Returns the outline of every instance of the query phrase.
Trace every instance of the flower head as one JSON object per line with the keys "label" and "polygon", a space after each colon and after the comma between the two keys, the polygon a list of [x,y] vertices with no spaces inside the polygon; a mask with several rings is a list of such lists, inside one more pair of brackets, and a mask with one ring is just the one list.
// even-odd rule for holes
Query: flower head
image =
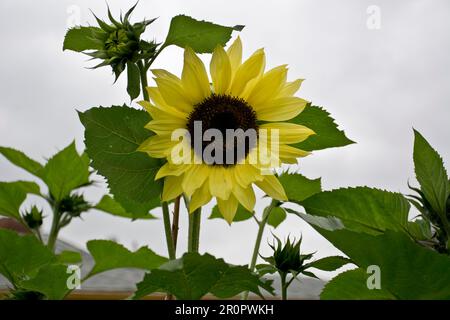
{"label": "flower head", "polygon": [[265,54],[263,49],[258,50],[246,60],[242,62],[242,45],[239,38],[226,50],[220,46],[215,49],[210,64],[211,84],[204,64],[191,48],[186,48],[184,52],[184,65],[181,78],[165,70],[152,70],[155,77],[156,87],[147,88],[151,102],[144,101],[140,103],[150,114],[152,119],[145,127],[155,133],[138,148],[153,157],[166,159],[167,163],[157,173],[156,179],[164,179],[163,200],[169,201],[183,193],[190,198],[190,212],[216,198],[221,213],[228,222],[232,222],[239,203],[248,210],[253,211],[255,202],[254,184],[274,199],[286,200],[286,195],[282,186],[271,170],[283,163],[296,163],[296,159],[309,153],[291,146],[306,139],[314,132],[308,128],[288,121],[296,116],[305,108],[307,101],[294,96],[303,80],[287,81],[287,66],[283,65],[265,72]]}
{"label": "flower head", "polygon": [[273,250],[273,255],[270,257],[264,257],[263,259],[271,265],[276,268],[278,272],[286,274],[291,273],[295,274],[299,274],[305,270],[309,266],[304,263],[312,258],[313,254],[301,255],[300,248],[302,239],[296,242],[295,239],[291,242],[289,237],[284,245],[282,244],[280,239],[274,236],[277,243],[271,244],[270,246]]}
{"label": "flower head", "polygon": [[25,222],[30,229],[37,229],[42,225],[43,221],[43,214],[42,210],[39,210],[36,206],[32,206],[30,210],[26,212],[23,216],[23,218]]}
{"label": "flower head", "polygon": [[102,49],[92,52],[86,53],[94,59],[99,59],[104,60],[93,68],[96,68],[111,65],[117,79],[124,70],[129,62],[134,63],[141,59],[148,60],[154,56],[158,44],[152,41],[150,42],[142,40],[141,36],[144,32],[147,26],[151,24],[155,19],[150,20],[146,20],[132,24],[129,20],[130,16],[137,4],[136,4],[118,21],[114,19],[108,8],[108,15],[111,23],[107,23],[101,20],[94,15],[100,28],[92,32],[92,39],[101,45]]}

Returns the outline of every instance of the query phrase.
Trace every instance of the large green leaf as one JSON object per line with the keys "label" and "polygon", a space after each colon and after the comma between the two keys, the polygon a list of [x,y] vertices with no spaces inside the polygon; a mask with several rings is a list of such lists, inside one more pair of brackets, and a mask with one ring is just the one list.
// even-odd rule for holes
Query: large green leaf
{"label": "large green leaf", "polygon": [[[236,222],[245,221],[251,218],[254,214],[255,213],[249,211],[242,206],[240,204],[233,219],[233,222]],[[219,209],[217,205],[215,205],[212,210],[212,212],[208,219],[221,219],[225,220]]]}
{"label": "large green leaf", "polygon": [[28,193],[39,194],[39,187],[36,183],[32,182],[24,181],[17,181],[13,182],[0,182],[0,215],[11,217],[21,221],[20,212],[20,208],[23,202],[26,198]]}
{"label": "large green leaf", "polygon": [[347,229],[375,234],[385,230],[406,231],[410,206],[408,202],[401,194],[363,187],[340,189],[319,193],[305,200],[301,204],[309,215],[328,217],[335,217],[339,219]]}
{"label": "large green leaf", "polygon": [[38,162],[30,158],[24,153],[18,150],[12,148],[4,147],[0,147],[0,153],[12,163],[17,166],[21,168],[38,177],[41,177],[42,175],[43,166]]}
{"label": "large green leaf", "polygon": [[272,288],[268,283],[261,280],[245,266],[233,266],[228,264],[222,259],[218,259],[208,254],[201,255],[197,253],[186,253],[182,258],[170,261],[163,265],[158,269],[153,270],[145,276],[142,282],[136,285],[138,289],[134,295],[134,299],[138,299],[154,292],[163,292],[172,294],[179,299],[197,300],[201,298],[208,293],[210,293],[219,298],[228,298],[233,297],[242,292],[249,291],[261,296],[260,287],[272,293]]}
{"label": "large green leaf", "polygon": [[421,186],[421,190],[427,200],[438,214],[445,216],[446,212],[446,205],[450,192],[449,179],[441,157],[431,146],[420,133],[414,130],[415,137],[414,146],[414,154],[413,154],[416,176]]}
{"label": "large green leaf", "polygon": [[304,125],[313,130],[317,134],[312,136],[311,136],[306,140],[293,146],[307,151],[320,150],[328,148],[339,147],[345,146],[354,143],[354,142],[346,137],[344,132],[338,129],[337,125],[334,120],[327,111],[320,107],[308,105],[303,112],[302,112],[296,117],[289,121],[294,123]]}
{"label": "large green leaf", "polygon": [[369,289],[367,286],[367,281],[369,274],[364,270],[358,267],[358,269],[347,271],[340,274],[327,283],[321,294],[321,299],[326,300],[388,300],[397,299],[393,295],[382,286],[380,289]]}
{"label": "large green leaf", "polygon": [[63,46],[63,50],[70,50],[80,52],[87,50],[98,50],[102,49],[102,44],[94,40],[92,36],[93,32],[100,32],[101,30],[100,28],[89,26],[91,27],[84,27],[78,26],[71,29],[67,32],[65,37]]}
{"label": "large green leaf", "polygon": [[56,262],[56,258],[52,252],[32,235],[21,236],[12,231],[0,229],[0,273],[12,283],[17,284],[23,279],[27,278],[31,278],[36,274],[38,269],[45,265]]}
{"label": "large green leaf", "polygon": [[146,154],[136,151],[142,142],[151,136],[151,132],[143,127],[150,121],[148,112],[127,107],[114,106],[110,108],[93,108],[83,113],[79,113],[80,119],[85,128],[85,142],[88,153],[92,161],[91,165],[108,180],[108,184],[111,192],[124,209],[132,213],[134,218],[148,215],[149,210],[159,205],[162,186],[160,181],[154,181],[156,173],[162,165],[161,160],[151,158]]}
{"label": "large green leaf", "polygon": [[321,192],[321,178],[311,180],[298,173],[291,174],[287,173],[282,173],[278,178],[283,187],[290,202],[300,202],[317,193]]}
{"label": "large green leaf", "polygon": [[[365,270],[370,266],[379,266],[381,273],[381,288],[399,299],[450,299],[450,257],[426,248],[414,242],[406,234],[390,231],[376,236],[345,230],[331,231],[320,230],[321,234],[337,248],[347,255],[356,265]],[[344,283],[340,289],[342,293],[348,285]],[[368,276],[364,280],[365,285]]]}
{"label": "large green leaf", "polygon": [[275,228],[276,228],[286,219],[287,215],[285,209],[281,207],[276,207],[272,209],[268,217],[267,223],[271,226]]}
{"label": "large green leaf", "polygon": [[86,154],[79,155],[76,149],[75,143],[73,142],[67,147],[59,152],[49,159],[43,170],[43,179],[46,183],[52,196],[58,201],[61,200],[70,194],[72,190],[88,184],[89,182],[89,160]]}
{"label": "large green leaf", "polygon": [[228,27],[219,25],[204,21],[199,21],[184,15],[179,15],[172,18],[169,32],[165,41],[164,46],[172,45],[176,45],[183,48],[190,47],[195,51],[199,53],[211,53],[217,45],[225,46],[231,37],[231,35],[234,30],[239,31],[243,30],[243,26]]}
{"label": "large green leaf", "polygon": [[[126,218],[134,219],[133,214],[127,211],[116,201],[111,197],[107,195],[106,195],[104,196],[103,196],[99,203],[94,207],[96,209],[115,216]],[[155,219],[155,217],[149,213],[146,215],[139,216],[139,219]]]}
{"label": "large green leaf", "polygon": [[327,271],[334,271],[338,269],[347,264],[351,263],[351,260],[341,256],[330,256],[312,262],[308,264],[309,266],[320,270]]}
{"label": "large green leaf", "polygon": [[30,279],[20,282],[20,288],[39,292],[45,295],[47,299],[52,300],[61,300],[72,290],[67,287],[67,281],[70,275],[67,271],[67,267],[61,264],[54,264],[50,265],[46,265],[40,268],[36,276]]}
{"label": "large green leaf", "polygon": [[147,270],[151,270],[157,268],[167,261],[167,259],[158,255],[148,248],[144,246],[135,252],[131,252],[123,246],[112,241],[102,240],[92,240],[87,243],[87,247],[95,261],[95,266],[90,272],[89,277],[99,273],[114,269],[125,268],[134,268]]}

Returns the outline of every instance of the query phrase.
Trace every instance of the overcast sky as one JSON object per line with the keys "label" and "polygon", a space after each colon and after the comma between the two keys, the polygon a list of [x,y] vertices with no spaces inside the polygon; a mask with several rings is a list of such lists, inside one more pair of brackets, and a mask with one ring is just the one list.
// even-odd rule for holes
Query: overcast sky
{"label": "overcast sky", "polygon": [[[241,33],[246,57],[261,46],[266,50],[268,67],[288,63],[290,79],[306,78],[299,95],[327,109],[356,144],[347,147],[317,152],[301,162],[300,172],[312,178],[322,177],[324,189],[364,185],[405,192],[407,180],[413,178],[412,153],[413,136],[412,127],[420,130],[445,159],[449,160],[450,116],[450,2],[446,0],[361,1],[303,0],[275,1],[245,0],[141,1],[134,15],[135,19],[159,17],[145,35],[149,39],[164,40],[172,16],[181,13],[227,25],[245,24],[247,28]],[[75,109],[83,111],[95,106],[128,103],[124,76],[114,87],[110,69],[88,70],[85,55],[62,51],[63,38],[68,26],[77,21],[94,24],[89,8],[101,17],[106,15],[105,1],[0,0],[0,145],[15,147],[40,160],[51,155],[75,139],[79,150],[83,150],[83,128],[78,119]],[[82,246],[90,239],[114,238],[129,247],[147,244],[161,255],[166,253],[161,221],[132,222],[91,211],[62,231],[61,237]],[[220,256],[233,263],[248,263],[256,234],[256,225],[252,220],[229,227],[224,221],[203,221],[201,233],[201,250]],[[297,217],[290,218],[274,232],[280,236],[303,234],[305,251],[317,251],[318,257],[337,253],[331,245]],[[182,65],[182,50],[172,47],[163,53],[153,66],[179,73]],[[28,179],[28,175],[0,158],[0,180]],[[368,9],[372,4],[380,11],[380,29],[372,29],[367,27]],[[135,1],[109,0],[109,4],[116,17],[121,10],[126,11]],[[86,192],[89,199],[96,200],[106,191],[102,188],[92,189]],[[186,218],[185,213],[182,220],[180,250],[185,250]],[[263,242],[263,254],[269,254],[268,246]]]}

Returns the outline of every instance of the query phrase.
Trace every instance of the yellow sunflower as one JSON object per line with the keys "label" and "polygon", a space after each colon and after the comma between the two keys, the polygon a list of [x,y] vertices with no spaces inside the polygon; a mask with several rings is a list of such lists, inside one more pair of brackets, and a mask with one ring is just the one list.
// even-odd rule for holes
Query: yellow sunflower
{"label": "yellow sunflower", "polygon": [[[273,162],[259,160],[260,145],[271,145],[265,148],[270,159],[276,159],[280,163],[296,163],[297,158],[307,156],[308,152],[289,146],[306,139],[315,132],[304,126],[286,122],[296,116],[305,108],[307,101],[294,96],[300,87],[302,79],[287,82],[287,65],[282,65],[265,72],[265,54],[263,49],[258,50],[242,63],[242,42],[239,38],[226,50],[219,45],[213,53],[210,64],[211,84],[204,64],[191,48],[186,48],[184,52],[184,64],[181,79],[165,70],[152,70],[156,86],[147,88],[151,102],[143,101],[139,103],[149,112],[152,119],[145,127],[155,133],[140,146],[139,150],[148,153],[151,157],[162,158],[168,160],[156,174],[156,179],[164,178],[163,201],[169,201],[184,193],[189,199],[189,211],[192,212],[216,198],[220,212],[230,224],[233,220],[239,204],[252,212],[255,204],[254,184],[272,198],[287,201],[284,189],[272,171],[267,172]],[[225,136],[228,129],[254,130],[258,132],[256,144],[246,140],[239,146],[244,150],[239,157],[233,154],[230,163],[201,161],[201,153],[206,151],[209,144],[203,141],[195,147],[195,123],[201,123],[201,137],[209,129],[214,129]],[[187,144],[189,161],[180,162],[174,160],[174,151]],[[173,132],[182,128],[191,136],[183,142],[173,138]],[[216,156],[224,155],[231,149],[226,141],[215,150]],[[231,150],[236,151],[237,147],[232,145]],[[263,135],[263,130],[269,133]]]}

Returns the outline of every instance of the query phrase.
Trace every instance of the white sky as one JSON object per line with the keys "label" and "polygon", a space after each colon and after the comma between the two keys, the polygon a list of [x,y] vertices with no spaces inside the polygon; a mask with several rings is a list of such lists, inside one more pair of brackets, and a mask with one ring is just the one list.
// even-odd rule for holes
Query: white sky
{"label": "white sky", "polygon": [[[246,57],[260,47],[265,47],[269,67],[289,63],[291,79],[306,78],[299,95],[327,109],[356,144],[348,147],[318,152],[301,162],[300,172],[312,178],[321,176],[325,189],[365,185],[406,192],[406,181],[413,178],[412,155],[412,126],[421,131],[445,159],[449,159],[450,115],[450,63],[448,56],[450,45],[450,2],[445,0],[375,0],[369,1],[355,0],[227,1],[145,1],[141,0],[134,19],[160,17],[145,35],[163,42],[172,16],[182,13],[226,25],[246,24],[242,36]],[[106,14],[105,1],[1,0],[0,8],[0,145],[21,149],[36,159],[42,160],[76,139],[79,150],[83,148],[83,129],[74,109],[83,111],[95,106],[128,103],[124,76],[112,87],[113,78],[109,69],[88,70],[85,56],[62,51],[63,38],[68,25],[76,21],[94,24],[89,8],[103,18]],[[161,221],[132,222],[92,211],[63,230],[61,236],[81,246],[89,239],[113,238],[130,247],[147,244],[162,255],[166,252]],[[203,221],[201,233],[201,251],[207,251],[232,263],[248,263],[256,234],[256,226],[252,220],[229,227],[224,221]],[[304,251],[317,251],[319,257],[337,253],[331,245],[298,218],[290,217],[275,233],[280,236],[303,234]],[[154,67],[164,68],[179,74],[182,64],[182,51],[171,47],[158,58]],[[2,158],[0,162],[0,180],[28,179],[28,175]],[[366,26],[368,5],[377,5],[381,11],[381,29],[372,31]],[[110,0],[109,4],[115,15],[131,6],[134,1]],[[179,250],[185,250],[186,218],[184,213],[181,229]],[[90,200],[98,199],[105,190],[99,188],[86,192]],[[268,246],[263,242],[263,254],[269,254]]]}

